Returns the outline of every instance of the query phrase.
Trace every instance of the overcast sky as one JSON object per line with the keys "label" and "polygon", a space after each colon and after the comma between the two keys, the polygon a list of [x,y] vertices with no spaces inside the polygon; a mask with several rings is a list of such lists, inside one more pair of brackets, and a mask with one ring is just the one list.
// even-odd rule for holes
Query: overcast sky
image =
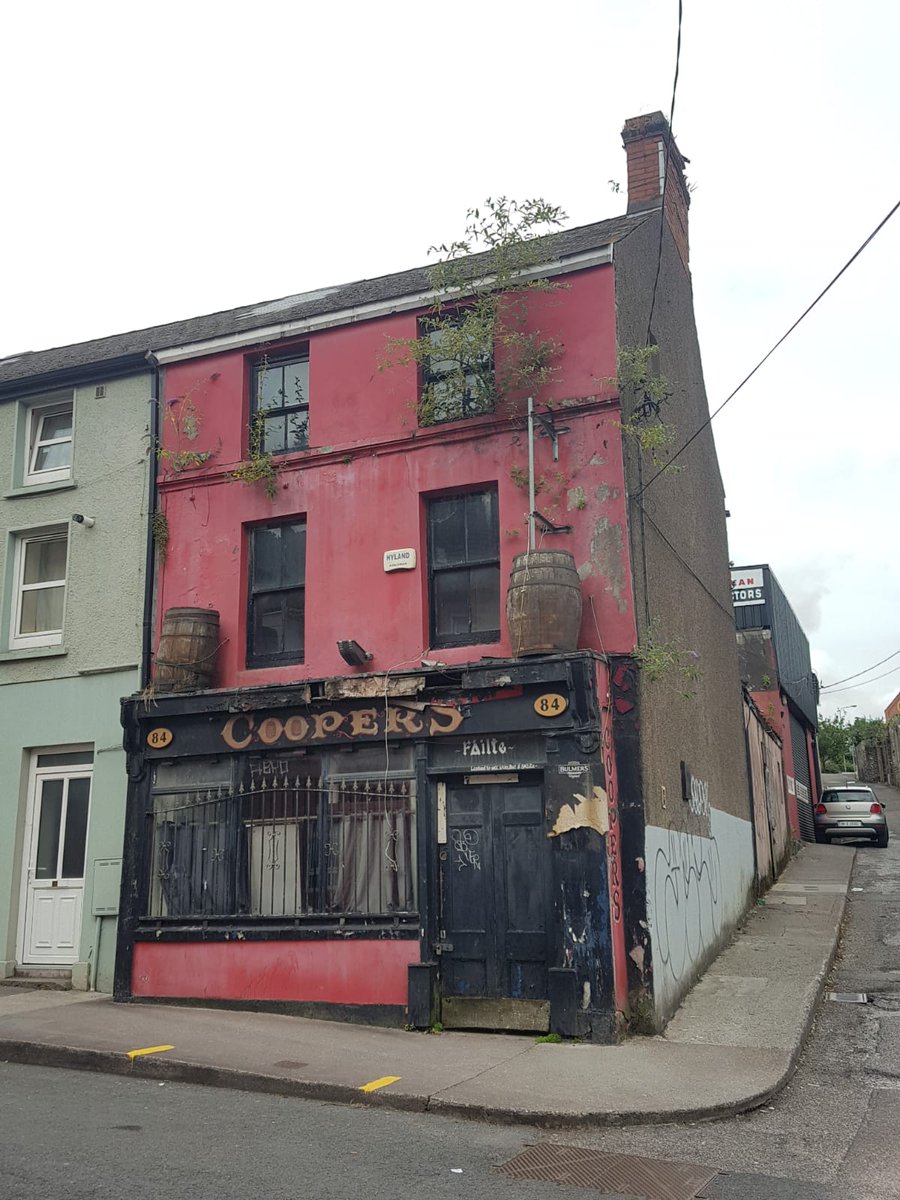
{"label": "overcast sky", "polygon": [[[350,0],[340,4],[167,2],[50,4],[11,7],[2,20],[3,220],[0,356],[72,342],[418,265],[432,243],[460,233],[465,210],[488,195],[543,196],[564,207],[573,226],[613,216],[625,206],[608,181],[626,182],[620,131],[626,117],[670,107],[678,0],[454,0],[453,4]],[[788,327],[900,197],[900,90],[897,66],[900,6],[889,0],[754,0],[684,0],[683,51],[673,127],[692,181],[691,262],[707,389],[714,408]],[[837,286],[714,423],[730,516],[731,557],[737,565],[771,564],[810,637],[814,667],[827,685],[900,650],[898,500],[900,462],[896,356],[900,213]],[[823,699],[823,712],[878,716],[900,688],[900,656],[870,674],[890,676]]]}

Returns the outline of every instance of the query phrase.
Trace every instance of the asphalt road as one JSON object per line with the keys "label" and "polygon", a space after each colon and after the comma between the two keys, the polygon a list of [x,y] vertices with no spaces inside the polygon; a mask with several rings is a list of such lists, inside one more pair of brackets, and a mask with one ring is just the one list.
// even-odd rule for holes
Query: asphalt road
{"label": "asphalt road", "polygon": [[5,1200],[204,1200],[276,1200],[300,1197],[322,1200],[465,1197],[474,1200],[598,1197],[598,1191],[505,1179],[493,1169],[530,1143],[544,1141],[701,1164],[721,1172],[701,1195],[724,1200],[895,1200],[900,1194],[900,950],[900,816],[888,850],[859,846],[845,937],[832,984],[833,991],[866,992],[872,999],[864,1005],[824,1002],[809,1046],[791,1085],[770,1106],[734,1119],[683,1126],[641,1127],[566,1134],[453,1121],[430,1114],[417,1115],[6,1064],[0,1064],[0,1195]]}

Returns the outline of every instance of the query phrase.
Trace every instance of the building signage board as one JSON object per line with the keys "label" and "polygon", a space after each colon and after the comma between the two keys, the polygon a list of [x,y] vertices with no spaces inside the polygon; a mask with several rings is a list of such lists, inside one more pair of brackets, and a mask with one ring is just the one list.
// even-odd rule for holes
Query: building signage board
{"label": "building signage board", "polygon": [[766,599],[762,566],[735,570],[731,570],[732,601],[735,607],[764,604]]}
{"label": "building signage board", "polygon": [[383,562],[385,572],[400,570],[411,570],[416,568],[416,551],[413,547],[384,551]]}
{"label": "building signage board", "polygon": [[458,739],[433,745],[431,753],[431,769],[462,770],[478,774],[542,768],[546,760],[545,743],[542,737],[510,735],[488,735]]}

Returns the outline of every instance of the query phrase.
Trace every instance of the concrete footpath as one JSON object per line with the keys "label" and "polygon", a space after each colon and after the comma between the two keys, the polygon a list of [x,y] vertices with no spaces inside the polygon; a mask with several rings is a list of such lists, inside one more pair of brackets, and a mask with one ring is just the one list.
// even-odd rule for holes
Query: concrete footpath
{"label": "concrete footpath", "polygon": [[[842,846],[807,845],[692,991],[661,1037],[634,1037],[616,1046],[536,1043],[534,1037],[452,1032],[425,1034],[267,1014],[162,1005],[120,1004],[93,994],[0,988],[0,1060],[101,1071],[163,1081],[177,1081],[490,1120],[563,1127],[702,1119],[755,1107],[776,1093],[791,1076],[811,1025],[838,942],[855,851]],[[130,1057],[129,1052],[151,1048],[154,1052]]]}

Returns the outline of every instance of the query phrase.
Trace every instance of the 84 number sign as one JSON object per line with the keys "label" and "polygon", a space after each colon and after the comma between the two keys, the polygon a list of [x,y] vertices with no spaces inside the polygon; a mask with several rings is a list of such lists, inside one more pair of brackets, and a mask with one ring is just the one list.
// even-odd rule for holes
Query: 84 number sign
{"label": "84 number sign", "polygon": [[539,716],[550,718],[562,715],[568,709],[568,701],[562,694],[549,693],[539,696],[534,702],[534,710]]}

